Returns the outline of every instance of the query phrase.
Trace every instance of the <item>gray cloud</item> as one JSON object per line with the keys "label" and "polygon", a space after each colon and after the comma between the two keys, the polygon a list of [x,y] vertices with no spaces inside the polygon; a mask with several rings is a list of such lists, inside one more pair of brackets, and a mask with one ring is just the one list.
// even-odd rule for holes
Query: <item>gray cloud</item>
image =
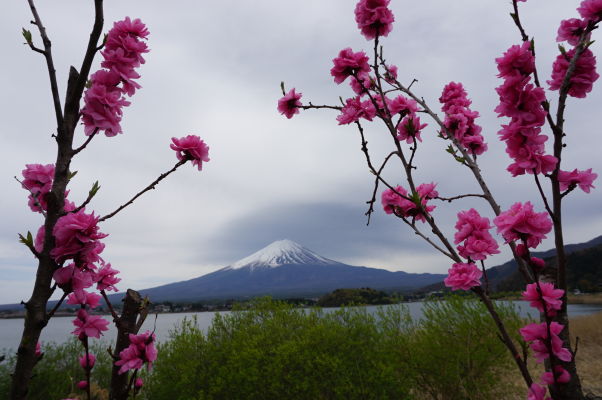
{"label": "gray cloud", "polygon": [[[71,199],[81,202],[95,179],[103,186],[89,209],[104,215],[176,162],[168,145],[171,137],[197,133],[209,143],[212,161],[200,172],[186,167],[102,228],[108,234],[105,257],[122,271],[123,286],[149,286],[194,277],[223,266],[285,236],[330,257],[347,263],[442,272],[448,263],[420,242],[401,224],[379,211],[370,227],[365,227],[363,203],[369,198],[373,178],[367,171],[354,128],[337,126],[334,112],[303,113],[288,121],[275,111],[280,80],[304,93],[303,101],[337,104],[339,96],[351,96],[349,87],[335,85],[329,73],[332,58],[345,46],[370,51],[370,45],[357,31],[353,17],[354,1],[340,0],[179,1],[175,4],[137,0],[106,3],[106,25],[127,15],[141,18],[150,26],[150,52],[140,71],[142,87],[123,116],[124,135],[113,138],[98,137],[72,164],[80,172],[71,185]],[[480,159],[483,171],[503,208],[528,199],[543,209],[530,177],[512,178],[503,169],[510,163],[496,134],[501,122],[493,111],[498,100],[494,88],[500,84],[493,59],[521,39],[508,16],[509,3],[477,0],[407,2],[392,0],[396,21],[394,30],[384,41],[386,59],[399,66],[401,81],[419,80],[414,89],[437,110],[441,87],[451,80],[465,83],[491,150]],[[3,56],[0,104],[1,115],[0,180],[4,193],[0,200],[0,273],[3,278],[0,303],[16,301],[33,278],[34,260],[16,240],[16,233],[37,229],[42,220],[26,208],[26,194],[13,179],[28,162],[52,163],[56,157],[51,135],[54,125],[47,76],[42,58],[24,46],[20,31],[32,19],[25,3],[7,2],[0,17],[0,46]],[[68,65],[79,65],[91,26],[92,6],[77,0],[36,1],[52,40],[61,94],[64,90]],[[602,100],[602,91],[596,90],[585,100],[569,99],[567,114],[567,151],[563,161],[566,169],[589,168],[602,172],[600,127],[592,123]],[[540,76],[545,81],[557,52],[556,29],[560,19],[575,16],[576,2],[534,0],[521,5],[523,21],[536,40]],[[423,182],[438,181],[441,194],[450,195],[477,190],[472,178],[442,151],[446,144],[437,138],[431,123],[419,151],[417,178]],[[586,241],[602,232],[602,212],[599,189],[587,196],[577,191],[568,198],[564,212],[567,242]],[[456,212],[473,206],[492,217],[480,202],[465,201],[449,206],[441,203],[435,212],[446,232],[452,233]],[[367,128],[370,149],[378,160],[392,147],[377,126]],[[401,182],[399,166],[391,165],[385,173],[392,182]],[[19,279],[20,286],[3,282]],[[491,261],[503,261],[506,253]]]}

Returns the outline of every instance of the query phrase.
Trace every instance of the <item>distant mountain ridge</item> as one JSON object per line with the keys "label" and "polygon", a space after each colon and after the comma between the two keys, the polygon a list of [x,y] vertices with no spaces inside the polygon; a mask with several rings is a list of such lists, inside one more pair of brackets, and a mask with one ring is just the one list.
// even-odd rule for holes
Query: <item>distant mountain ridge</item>
{"label": "distant mountain ridge", "polygon": [[445,275],[437,274],[413,274],[400,271],[393,272],[382,269],[348,265],[322,256],[290,240],[285,239],[274,242],[262,249],[217,271],[192,279],[147,289],[139,290],[141,294],[148,295],[153,302],[170,301],[195,301],[213,299],[245,298],[263,295],[270,295],[276,297],[309,297],[318,296],[340,288],[352,288],[369,287],[381,290],[396,290],[409,291],[442,280]]}

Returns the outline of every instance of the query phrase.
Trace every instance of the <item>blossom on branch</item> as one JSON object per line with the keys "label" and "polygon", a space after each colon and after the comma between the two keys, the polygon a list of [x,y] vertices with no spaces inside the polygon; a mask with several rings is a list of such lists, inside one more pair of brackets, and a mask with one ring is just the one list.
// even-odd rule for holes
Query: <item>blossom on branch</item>
{"label": "blossom on branch", "polygon": [[578,186],[582,190],[588,194],[592,188],[596,188],[593,185],[593,181],[597,178],[597,174],[592,172],[591,168],[587,170],[581,171],[576,169],[572,171],[567,171],[559,170],[558,175],[558,180],[560,184],[560,190],[563,191],[568,190],[572,186]]}
{"label": "blossom on branch", "polygon": [[460,255],[465,258],[470,258],[473,260],[485,260],[488,255],[499,254],[498,245],[489,232],[491,226],[488,218],[481,217],[475,209],[472,208],[467,211],[462,211],[457,215],[458,220],[455,226],[457,231],[454,237],[454,244],[463,244],[457,247]]}
{"label": "blossom on branch", "polygon": [[77,313],[77,318],[73,321],[73,325],[77,327],[72,333],[77,336],[81,340],[87,337],[99,338],[103,331],[108,330],[109,321],[106,320],[99,316],[93,315],[89,315],[84,309],[80,309]]}
{"label": "blossom on branch", "polygon": [[559,27],[556,40],[559,42],[566,41],[575,47],[578,43],[581,35],[584,31],[587,26],[587,21],[575,18],[570,18],[572,19],[562,20]]}
{"label": "blossom on branch", "polygon": [[149,370],[152,368],[152,363],[157,359],[157,351],[154,344],[156,338],[155,334],[148,331],[137,335],[131,334],[129,335],[130,345],[119,353],[119,360],[115,362],[115,366],[120,366],[118,374],[122,374],[132,369],[140,369],[146,363]]}
{"label": "blossom on branch", "polygon": [[114,285],[121,281],[121,279],[115,276],[120,272],[112,268],[110,263],[103,264],[101,268],[95,273],[93,279],[97,284],[97,290],[110,290],[117,292],[118,290]]}
{"label": "blossom on branch", "polygon": [[583,18],[589,22],[595,22],[593,23],[599,22],[602,18],[602,0],[583,0],[580,5],[580,6],[577,10],[581,16]]}
{"label": "blossom on branch", "polygon": [[376,111],[370,100],[361,101],[360,96],[346,99],[346,103],[341,110],[341,114],[336,117],[336,118],[340,125],[344,125],[356,122],[361,118],[371,121],[376,115]]}
{"label": "blossom on branch", "polygon": [[448,275],[444,280],[445,286],[450,287],[454,290],[468,290],[481,284],[480,280],[483,274],[483,273],[474,263],[454,263],[451,269],[448,270]]}
{"label": "blossom on branch", "polygon": [[482,128],[474,122],[479,117],[479,113],[468,108],[471,103],[461,83],[449,82],[444,88],[439,100],[442,104],[442,110],[446,113],[446,117],[444,121],[445,131],[441,133],[445,136],[450,135],[454,137],[462,147],[466,148],[469,153],[479,155],[483,153],[487,150],[487,146],[481,133]]}
{"label": "blossom on branch", "polygon": [[334,66],[331,68],[330,72],[337,84],[344,82],[349,76],[358,75],[363,72],[365,73],[369,73],[370,67],[368,63],[369,59],[364,51],[354,53],[351,48],[347,48],[340,51],[338,57],[334,58],[333,61]]}
{"label": "blossom on branch", "polygon": [[355,19],[362,34],[368,41],[378,36],[386,36],[392,31],[392,24],[394,21],[394,15],[388,7],[390,0],[360,0],[357,4],[355,10]]}
{"label": "blossom on branch", "polygon": [[83,356],[79,357],[79,362],[83,369],[91,369],[95,366],[96,359],[95,355],[91,353],[86,354],[88,355],[84,354]]}
{"label": "blossom on branch", "polygon": [[[596,58],[589,49],[585,49],[576,62],[574,70],[569,80],[569,87],[568,94],[573,97],[580,98],[585,98],[592,89],[595,81],[600,77],[596,70]],[[547,81],[550,86],[550,90],[559,90],[561,87],[567,73],[571,61],[575,54],[575,49],[572,49],[564,54],[559,54],[554,62],[551,80]]]}
{"label": "blossom on branch", "polygon": [[278,104],[277,108],[280,113],[284,115],[290,120],[294,115],[299,113],[299,109],[302,105],[301,101],[302,93],[295,93],[295,88],[293,88],[284,96],[278,100]]}
{"label": "blossom on branch", "polygon": [[93,269],[95,268],[93,264],[101,260],[99,254],[103,251],[104,245],[99,240],[109,235],[99,232],[98,222],[99,217],[93,214],[86,214],[84,208],[76,213],[69,213],[58,220],[53,230],[53,235],[55,238],[55,247],[50,254],[58,263],[68,259],[73,259],[77,267]]}
{"label": "blossom on branch", "polygon": [[417,203],[420,203],[425,213],[431,213],[437,206],[427,205],[428,201],[438,196],[438,193],[435,189],[436,184],[431,183],[429,184],[421,184],[416,189],[417,192],[411,196],[407,192],[403,187],[397,186],[395,189],[397,193],[391,189],[386,189],[381,196],[381,201],[385,213],[389,214],[393,213],[398,216],[405,218],[413,218],[419,221],[425,222],[425,218],[423,212]]}
{"label": "blossom on branch", "polygon": [[185,137],[179,138],[172,137],[172,144],[170,144],[170,148],[176,152],[177,159],[181,161],[184,160],[192,160],[192,164],[197,167],[199,171],[202,170],[202,162],[206,162],[210,161],[208,154],[209,152],[209,148],[205,143],[205,142],[195,135],[189,135]]}
{"label": "blossom on branch", "polygon": [[561,299],[564,293],[564,290],[555,288],[554,284],[545,282],[538,282],[526,285],[526,290],[521,294],[524,301],[529,301],[531,306],[543,313],[544,311],[544,304],[547,315],[551,317],[556,315],[556,312],[562,308],[562,301]]}
{"label": "blossom on branch", "polygon": [[525,241],[528,247],[536,248],[551,230],[553,225],[548,214],[545,212],[538,213],[534,212],[533,205],[528,201],[523,204],[519,202],[512,205],[510,209],[499,214],[493,221],[497,228],[497,232],[502,235],[507,242],[509,242],[521,239]]}
{"label": "blossom on branch", "polygon": [[30,192],[28,204],[31,210],[35,212],[47,211],[47,206],[46,195],[50,192],[52,187],[55,169],[54,164],[40,165],[42,164],[26,164],[26,168],[21,171],[24,179],[22,182],[22,187]]}
{"label": "blossom on branch", "polygon": [[[530,346],[535,354],[536,361],[542,363],[549,355],[548,348],[546,343],[548,338],[548,327],[546,322],[541,323],[531,323],[520,329],[520,333],[526,342],[530,342]],[[565,326],[556,322],[551,322],[549,328],[551,335],[551,346],[553,355],[562,361],[569,362],[572,358],[572,353],[567,349],[562,347],[563,343],[562,339],[558,336]]]}

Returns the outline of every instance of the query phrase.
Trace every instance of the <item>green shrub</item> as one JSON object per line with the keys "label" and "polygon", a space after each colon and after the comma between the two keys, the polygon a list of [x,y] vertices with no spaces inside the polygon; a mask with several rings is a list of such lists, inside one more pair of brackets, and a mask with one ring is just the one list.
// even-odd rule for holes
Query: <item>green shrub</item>
{"label": "green shrub", "polygon": [[[35,366],[30,386],[28,400],[50,400],[67,398],[70,394],[82,393],[74,385],[79,381],[85,379],[84,371],[79,363],[79,357],[84,353],[82,345],[76,338],[72,338],[63,344],[47,343],[42,344],[43,357]],[[90,350],[97,358],[92,374],[92,387],[108,388],[112,365],[107,349],[107,345],[91,339]],[[8,355],[6,360],[0,364],[0,393],[9,393],[10,387],[10,377],[16,361],[16,355]]]}

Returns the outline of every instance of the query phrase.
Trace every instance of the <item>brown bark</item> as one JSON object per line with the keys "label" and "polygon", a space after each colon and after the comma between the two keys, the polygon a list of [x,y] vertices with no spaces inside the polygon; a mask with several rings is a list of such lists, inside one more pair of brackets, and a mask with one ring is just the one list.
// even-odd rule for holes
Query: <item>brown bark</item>
{"label": "brown bark", "polygon": [[[139,293],[129,288],[124,299],[122,315],[114,321],[118,329],[116,344],[113,355],[116,360],[119,353],[130,345],[129,334],[137,334],[146,316],[146,300],[142,299]],[[109,400],[127,400],[130,389],[130,384],[129,373],[119,374],[119,366],[113,365]]]}

